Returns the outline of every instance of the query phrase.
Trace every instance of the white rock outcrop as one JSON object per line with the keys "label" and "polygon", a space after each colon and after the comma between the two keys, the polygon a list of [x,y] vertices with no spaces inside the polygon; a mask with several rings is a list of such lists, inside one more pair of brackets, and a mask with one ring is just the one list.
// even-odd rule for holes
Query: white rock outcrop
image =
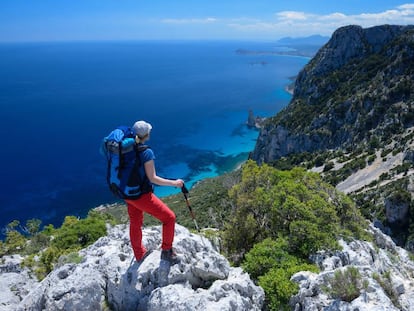
{"label": "white rock outcrop", "polygon": [[29,270],[21,268],[21,263],[24,258],[19,255],[14,255],[12,256],[4,256],[2,259],[2,263],[0,266],[0,311],[10,311],[12,306],[17,305],[30,291],[38,282],[30,275]]}
{"label": "white rock outcrop", "polygon": [[[370,227],[375,241],[369,242],[356,240],[351,242],[340,240],[343,250],[332,253],[321,252],[312,259],[321,268],[321,273],[300,272],[293,275],[292,280],[300,285],[299,293],[291,298],[292,310],[299,311],[327,310],[332,311],[362,310],[367,311],[395,311],[399,310],[408,311],[414,310],[414,264],[407,251],[395,245],[391,238],[385,235],[378,228]],[[349,302],[340,299],[331,297],[326,290],[330,280],[334,277],[335,271],[347,269],[349,266],[358,269],[361,280],[364,284],[361,289],[358,297]]]}
{"label": "white rock outcrop", "polygon": [[80,311],[91,310],[198,310],[261,310],[264,300],[264,291],[254,284],[250,277],[239,268],[232,268],[227,260],[215,250],[207,239],[190,233],[186,228],[177,225],[174,246],[180,260],[178,264],[170,265],[160,259],[161,227],[144,228],[142,241],[151,252],[142,263],[133,260],[127,225],[119,225],[108,229],[108,236],[101,238],[92,245],[79,252],[83,259],[80,264],[66,264],[54,270],[40,283],[32,283],[31,290],[17,301],[0,301],[0,304],[6,305],[9,310],[27,311],[54,310]]}

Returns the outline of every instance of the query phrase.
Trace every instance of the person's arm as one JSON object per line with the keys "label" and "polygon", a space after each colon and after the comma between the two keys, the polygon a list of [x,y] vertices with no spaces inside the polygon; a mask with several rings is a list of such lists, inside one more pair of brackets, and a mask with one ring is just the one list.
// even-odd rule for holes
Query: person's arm
{"label": "person's arm", "polygon": [[157,176],[154,163],[154,160],[150,160],[144,163],[145,172],[147,176],[151,183],[156,184],[160,186],[170,186],[175,187],[182,188],[184,184],[183,180],[180,179],[172,180],[167,179]]}

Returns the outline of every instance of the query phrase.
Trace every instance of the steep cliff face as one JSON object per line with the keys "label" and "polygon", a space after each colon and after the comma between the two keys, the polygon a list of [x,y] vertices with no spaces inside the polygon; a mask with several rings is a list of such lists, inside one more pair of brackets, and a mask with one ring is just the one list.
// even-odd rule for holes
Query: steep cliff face
{"label": "steep cliff face", "polygon": [[293,153],[310,152],[327,149],[352,148],[356,145],[367,145],[374,138],[384,142],[414,124],[414,79],[414,26],[397,26],[385,25],[364,29],[358,26],[349,26],[338,29],[326,45],[322,47],[315,56],[298,75],[295,85],[293,98],[289,105],[276,116],[269,119],[262,129],[251,157],[259,163],[272,161]]}

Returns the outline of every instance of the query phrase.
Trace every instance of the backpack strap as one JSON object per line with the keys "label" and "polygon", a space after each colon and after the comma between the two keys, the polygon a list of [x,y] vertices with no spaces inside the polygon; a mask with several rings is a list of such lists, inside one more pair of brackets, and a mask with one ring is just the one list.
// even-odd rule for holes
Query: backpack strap
{"label": "backpack strap", "polygon": [[[131,173],[128,179],[128,183],[132,182],[133,183],[132,181],[137,178],[136,174],[140,174],[139,169],[142,166],[141,153],[146,150],[150,148],[148,145],[136,145],[134,146],[136,153],[136,158],[133,169],[132,168]],[[145,167],[144,169],[144,173],[143,177],[139,176],[140,180],[140,191],[141,193],[145,193],[152,192],[153,188],[148,178],[145,173]]]}
{"label": "backpack strap", "polygon": [[139,153],[140,153],[150,148],[148,145],[137,145],[136,144],[135,149],[138,157]]}
{"label": "backpack strap", "polygon": [[136,160],[134,164],[134,170],[136,171],[142,164],[141,158],[140,154],[144,151],[150,148],[148,145],[135,145],[136,156]]}
{"label": "backpack strap", "polygon": [[121,170],[124,166],[124,157],[122,153],[122,144],[121,141],[118,145],[119,158],[119,162],[118,173],[117,175],[118,179],[121,179]]}

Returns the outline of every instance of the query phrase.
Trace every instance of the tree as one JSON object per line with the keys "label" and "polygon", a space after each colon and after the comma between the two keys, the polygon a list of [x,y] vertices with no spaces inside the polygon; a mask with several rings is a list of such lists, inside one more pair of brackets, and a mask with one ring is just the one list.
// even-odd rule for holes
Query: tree
{"label": "tree", "polygon": [[3,249],[2,253],[9,254],[17,253],[21,251],[24,247],[26,243],[26,239],[17,229],[17,228],[20,224],[19,220],[15,220],[11,222],[6,226],[6,236],[5,241],[2,245]]}
{"label": "tree", "polygon": [[40,228],[41,222],[41,220],[39,219],[29,219],[26,223],[25,230],[32,236],[33,236],[38,233]]}
{"label": "tree", "polygon": [[352,201],[329,184],[323,182],[320,175],[306,171],[301,168],[295,168],[289,171],[281,171],[264,164],[259,167],[254,161],[248,161],[242,168],[242,180],[230,190],[229,195],[233,209],[225,228],[223,236],[223,242],[229,258],[237,264],[241,264],[266,292],[266,307],[270,310],[288,310],[289,299],[297,290],[297,285],[290,281],[291,276],[296,272],[305,270],[316,271],[316,267],[308,263],[309,256],[320,250],[332,250],[340,248],[337,241],[339,237],[364,237],[364,230],[367,225],[364,219]]}
{"label": "tree", "polygon": [[[361,232],[358,227],[364,225],[363,219],[358,210],[349,201],[341,202],[344,198],[331,186],[323,182],[318,174],[305,171],[301,168],[295,168],[289,171],[279,171],[265,164],[259,167],[254,161],[249,161],[243,166],[241,181],[230,190],[229,195],[234,208],[223,234],[225,247],[229,254],[231,259],[236,259],[236,263],[240,262],[246,252],[252,248],[254,244],[262,241],[267,238],[276,239],[281,236],[289,237],[290,248],[298,256],[305,258],[322,247],[332,249],[338,248],[336,239],[344,229],[351,228]],[[339,211],[344,212],[345,216],[339,215]],[[341,211],[346,207],[348,211]],[[349,225],[348,221],[355,222]]]}

